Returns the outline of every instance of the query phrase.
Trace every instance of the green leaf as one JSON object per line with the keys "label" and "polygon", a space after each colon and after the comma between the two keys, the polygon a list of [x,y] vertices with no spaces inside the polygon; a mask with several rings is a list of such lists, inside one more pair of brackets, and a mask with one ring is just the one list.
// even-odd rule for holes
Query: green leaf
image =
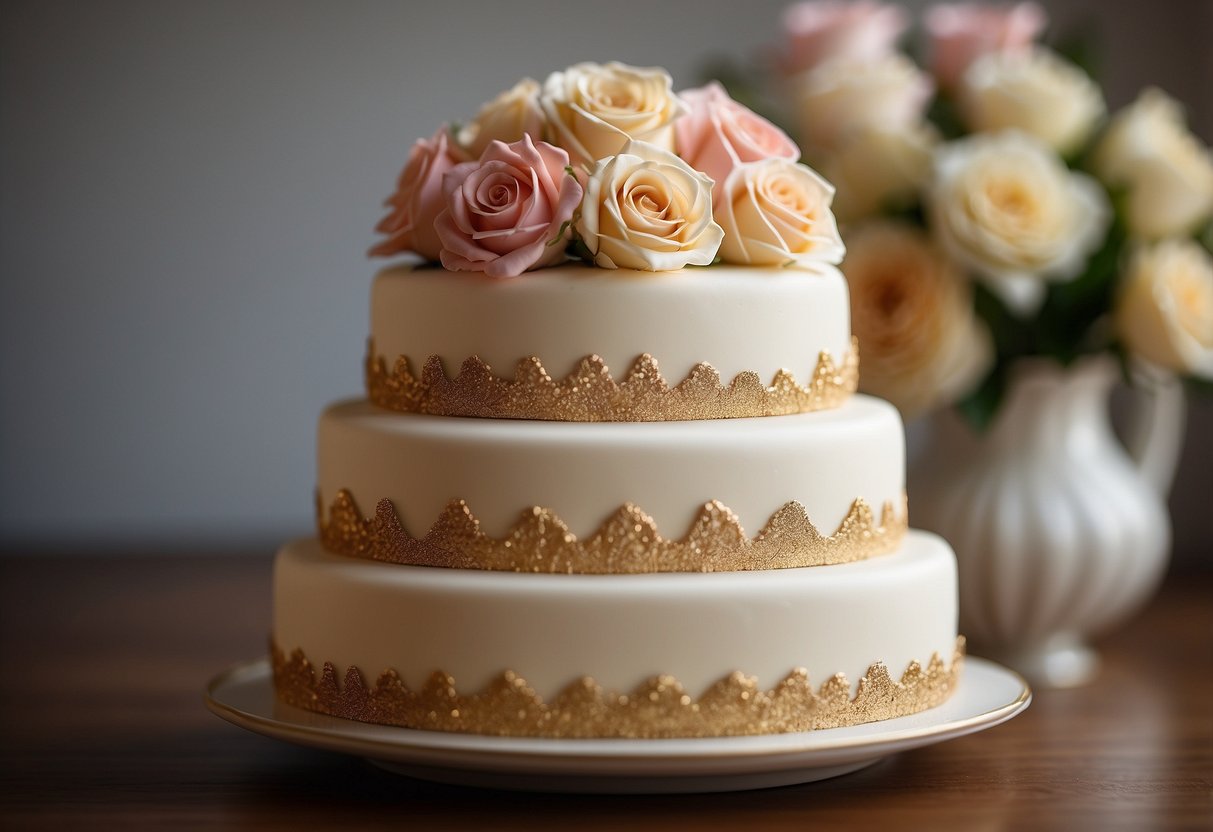
{"label": "green leaf", "polygon": [[979,386],[966,397],[957,403],[956,407],[961,416],[977,431],[984,432],[991,424],[1004,397],[1006,388],[1006,376],[1005,367],[997,364]]}

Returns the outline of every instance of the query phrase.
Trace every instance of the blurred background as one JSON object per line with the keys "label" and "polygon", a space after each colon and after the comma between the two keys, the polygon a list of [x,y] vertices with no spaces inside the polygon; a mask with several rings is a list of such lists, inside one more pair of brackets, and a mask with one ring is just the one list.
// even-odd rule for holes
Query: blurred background
{"label": "blurred background", "polygon": [[[712,60],[759,61],[777,37],[782,0],[662,2],[617,0],[608,7],[560,2],[260,2],[5,2],[0,23],[0,547],[9,552],[116,551],[159,553],[263,549],[311,529],[315,419],[326,400],[360,393],[370,279],[376,266],[363,255],[411,143],[445,121],[467,120],[488,99],[523,75],[538,78],[582,59],[666,66],[679,88],[698,84]],[[1103,82],[1113,110],[1153,83],[1187,103],[1193,128],[1207,143],[1213,140],[1213,0],[1170,0],[1143,8],[1139,0],[1042,0],[1058,33],[1084,32],[1100,45]],[[1177,556],[1191,564],[1213,556],[1213,401],[1189,399],[1188,440],[1172,500]]]}

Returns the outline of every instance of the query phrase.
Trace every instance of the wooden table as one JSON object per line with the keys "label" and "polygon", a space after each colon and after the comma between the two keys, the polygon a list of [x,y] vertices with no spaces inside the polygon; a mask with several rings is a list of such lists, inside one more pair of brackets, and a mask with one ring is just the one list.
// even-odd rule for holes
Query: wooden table
{"label": "wooden table", "polygon": [[229,726],[203,709],[202,688],[209,677],[230,663],[262,654],[269,626],[270,564],[268,558],[0,558],[0,828],[130,828],[319,829],[323,828],[646,829],[831,829],[844,831],[910,829],[1213,829],[1213,575],[1172,580],[1147,611],[1105,643],[1105,670],[1095,686],[1075,691],[1041,692],[1025,715],[991,731],[896,756],[854,775],[815,784],[735,794],[633,797],[548,796],[481,791],[416,782],[382,772],[358,759],[282,744]]}

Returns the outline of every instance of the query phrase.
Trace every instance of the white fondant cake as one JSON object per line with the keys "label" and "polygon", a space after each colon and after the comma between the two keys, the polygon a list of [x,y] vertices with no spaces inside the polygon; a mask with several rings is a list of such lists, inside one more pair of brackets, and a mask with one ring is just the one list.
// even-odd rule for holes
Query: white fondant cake
{"label": "white fondant cake", "polygon": [[371,336],[374,351],[390,363],[405,355],[418,367],[432,354],[440,357],[451,374],[471,355],[483,360],[498,376],[511,376],[518,361],[534,356],[555,377],[567,375],[586,356],[599,355],[616,380],[622,379],[637,357],[646,352],[655,358],[667,382],[675,385],[699,363],[711,364],[726,383],[741,372],[755,372],[765,384],[780,370],[788,370],[802,383],[811,378],[822,350],[840,360],[851,348],[847,284],[834,267],[757,269],[725,266],[669,272],[610,271],[575,265],[540,270],[517,280],[495,280],[481,275],[402,265],[380,271],[372,287]]}
{"label": "white fondant cake", "polygon": [[[835,267],[845,251],[830,209],[833,187],[797,161],[799,151],[782,133],[713,87],[679,100],[662,70],[581,63],[539,85],[525,81],[487,105],[470,129],[416,141],[387,208],[375,254],[413,253],[431,264],[389,266],[373,280],[365,401],[338,402],[323,413],[318,431],[317,539],[288,544],[278,555],[274,578],[273,678],[282,703],[348,718],[420,729],[540,737],[696,737],[800,731],[886,719],[931,708],[951,695],[961,668],[954,555],[942,539],[906,530],[903,428],[892,405],[855,394],[859,358],[850,330],[847,283]],[[668,145],[675,121],[683,117],[675,150]]]}
{"label": "white fondant cake", "polygon": [[956,641],[956,566],[949,547],[934,535],[914,531],[894,555],[836,566],[734,573],[633,575],[534,575],[368,563],[325,552],[314,540],[293,542],[283,549],[276,564],[274,630],[278,645],[333,664],[340,679],[351,665],[363,670],[370,684],[381,671],[392,668],[407,687],[418,691],[436,670],[450,675],[460,692],[479,693],[507,669],[522,677],[540,698],[549,702],[576,679],[587,675],[608,690],[629,692],[655,675],[672,675],[694,699],[735,670],[753,677],[761,690],[771,690],[795,668],[804,668],[814,688],[842,672],[852,695],[871,664],[881,659],[896,679],[914,661],[926,666],[934,654],[950,662]]}
{"label": "white fondant cake", "polygon": [[357,400],[330,406],[320,418],[318,441],[318,487],[322,505],[328,505],[343,488],[368,515],[384,497],[391,501],[406,531],[423,536],[453,498],[463,500],[489,536],[503,536],[525,511],[537,505],[553,511],[578,538],[590,535],[618,508],[630,502],[651,516],[665,537],[681,537],[705,502],[718,500],[736,515],[751,537],[788,501],[800,502],[819,532],[832,534],[859,498],[879,512],[886,502],[900,508],[904,489],[904,442],[900,419],[893,406],[871,397],[855,396],[838,409],[780,417],[685,422],[593,423],[449,418],[390,412]]}

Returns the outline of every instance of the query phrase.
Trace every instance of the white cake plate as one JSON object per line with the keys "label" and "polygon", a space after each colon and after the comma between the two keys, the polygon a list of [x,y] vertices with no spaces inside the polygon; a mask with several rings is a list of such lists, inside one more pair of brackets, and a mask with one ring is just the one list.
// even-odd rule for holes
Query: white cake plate
{"label": "white cake plate", "polygon": [[739,737],[642,740],[513,738],[425,731],[369,724],[313,713],[276,702],[267,658],[240,664],[214,678],[206,688],[206,707],[225,720],[259,734],[306,746],[362,756],[384,769],[413,777],[450,784],[533,791],[599,793],[656,793],[734,791],[811,782],[856,771],[892,754],[994,727],[1026,709],[1032,694],[1021,676],[987,660],[967,656],[957,691],[945,704],[918,714],[864,725],[799,733]]}

